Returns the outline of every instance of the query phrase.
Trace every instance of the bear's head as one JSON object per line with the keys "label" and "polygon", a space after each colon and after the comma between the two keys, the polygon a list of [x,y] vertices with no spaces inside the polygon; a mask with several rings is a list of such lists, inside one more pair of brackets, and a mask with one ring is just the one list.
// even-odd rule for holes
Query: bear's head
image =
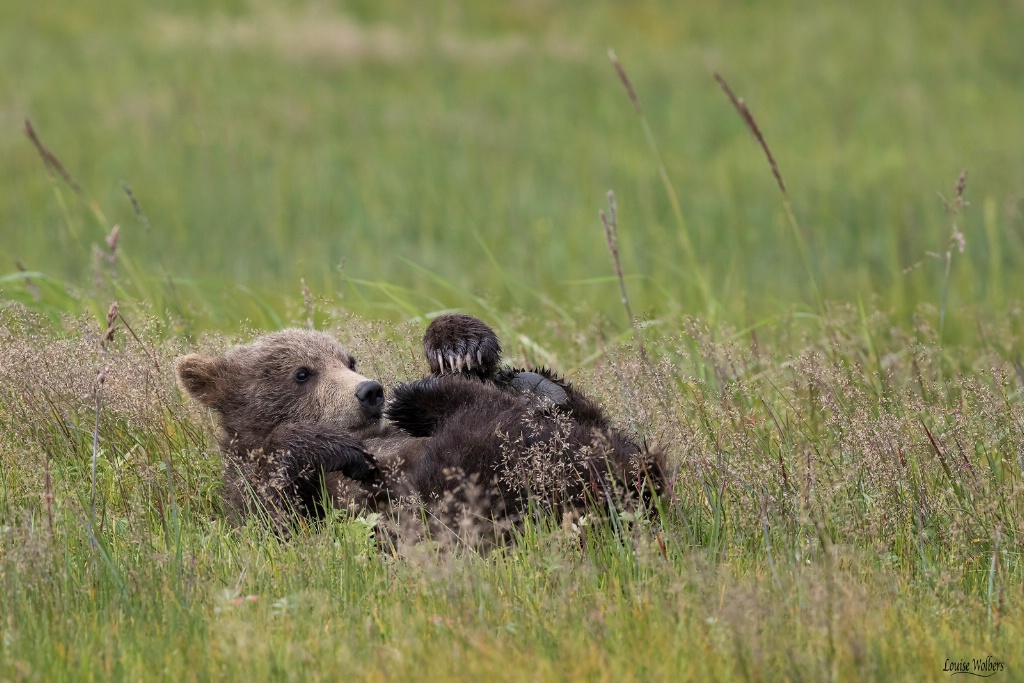
{"label": "bear's head", "polygon": [[384,397],[382,386],[355,371],[355,359],[335,340],[326,334],[300,329],[289,329],[261,336],[249,344],[236,347],[221,356],[190,354],[176,359],[175,370],[180,386],[194,399],[217,413],[225,446],[245,451],[260,448],[270,433],[281,424],[299,422],[325,423],[344,428],[360,436],[369,435],[380,426]]}

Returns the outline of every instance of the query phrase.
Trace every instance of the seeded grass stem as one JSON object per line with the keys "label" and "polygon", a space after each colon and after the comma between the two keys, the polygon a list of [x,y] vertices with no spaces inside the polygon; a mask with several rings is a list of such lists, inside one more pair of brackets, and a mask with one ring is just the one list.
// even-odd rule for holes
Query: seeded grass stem
{"label": "seeded grass stem", "polygon": [[99,450],[99,433],[103,391],[108,369],[106,359],[108,351],[108,344],[113,341],[116,328],[116,322],[119,317],[117,302],[111,304],[108,310],[106,321],[106,329],[100,340],[99,351],[103,364],[96,377],[95,384],[95,417],[92,448],[89,520],[89,529],[91,542],[96,538],[95,533],[96,516],[95,511],[97,474]]}
{"label": "seeded grass stem", "polygon": [[646,354],[641,334],[629,302],[618,248],[617,235],[617,207],[614,192],[609,190],[607,194],[607,213],[603,210],[598,213],[603,225],[607,247],[611,256],[619,285],[622,303],[632,328],[638,351],[642,359],[646,359]]}
{"label": "seeded grass stem", "polygon": [[134,212],[146,231],[148,232],[151,227],[148,217],[143,212],[139,203],[134,193],[130,187],[126,182],[122,181],[121,186],[129,200]]}
{"label": "seeded grass stem", "polygon": [[793,211],[787,188],[775,159],[755,119],[743,99],[737,97],[724,78],[719,72],[714,72],[714,77],[762,149],[769,164],[772,173],[782,196],[784,212],[812,288],[819,311],[824,309],[824,300],[812,267],[807,244]]}
{"label": "seeded grass stem", "polygon": [[939,339],[940,343],[943,342],[950,280],[952,260],[954,249],[961,253],[965,251],[965,239],[963,233],[959,229],[957,220],[963,210],[968,204],[963,197],[966,186],[967,172],[965,168],[958,177],[954,190],[954,197],[952,201],[948,201],[940,194],[945,212],[952,217],[952,226],[950,236],[944,256],[944,274],[940,306]]}
{"label": "seeded grass stem", "polygon": [[[101,229],[106,230],[108,223],[102,210],[96,201],[86,196],[81,186],[72,176],[54,153],[42,143],[30,120],[26,119],[24,123],[24,130],[25,134],[35,147],[44,163],[45,168],[52,174],[58,174],[70,188],[86,203]],[[67,219],[67,208],[60,193],[58,191],[58,200]],[[73,223],[68,222],[69,229]],[[74,237],[78,240],[77,233]]]}
{"label": "seeded grass stem", "polygon": [[633,105],[641,124],[648,145],[657,167],[664,188],[669,200],[677,226],[679,239],[685,255],[689,272],[696,282],[701,296],[704,309],[713,317],[716,304],[706,277],[696,254],[677,194],[669,176],[657,143],[639,98],[625,70],[613,49],[609,49],[608,56]]}
{"label": "seeded grass stem", "polygon": [[57,157],[40,140],[30,120],[26,119],[24,123],[24,132],[28,138],[36,148],[48,171],[57,173],[75,193],[82,195],[82,188],[74,179]]}

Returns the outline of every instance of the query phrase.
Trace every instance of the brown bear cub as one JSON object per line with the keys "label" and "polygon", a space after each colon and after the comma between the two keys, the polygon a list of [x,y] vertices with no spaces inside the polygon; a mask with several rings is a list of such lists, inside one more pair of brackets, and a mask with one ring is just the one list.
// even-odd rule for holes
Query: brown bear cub
{"label": "brown bear cub", "polygon": [[398,448],[406,439],[381,421],[385,395],[380,384],[355,372],[355,360],[330,336],[294,328],[258,337],[254,342],[233,349],[221,357],[192,354],[178,358],[174,366],[180,385],[194,399],[217,413],[220,446],[226,458],[225,480],[228,509],[237,522],[243,513],[264,511],[279,519],[288,510],[308,517],[321,517],[325,474],[331,479],[332,489],[345,488],[338,483],[346,480],[375,481],[380,477],[374,457],[367,451],[367,445],[383,441]]}
{"label": "brown bear cub", "polygon": [[484,322],[470,316],[453,314],[436,318],[424,336],[424,349],[432,376],[397,386],[386,405],[381,385],[355,372],[355,361],[329,335],[294,329],[267,335],[218,357],[186,355],[175,363],[179,381],[188,394],[216,412],[221,429],[220,447],[227,457],[226,484],[230,506],[235,513],[263,509],[281,526],[293,515],[321,518],[326,490],[331,505],[360,509],[382,509],[407,500],[427,505],[435,530],[455,527],[460,538],[468,520],[498,534],[516,524],[528,510],[576,510],[594,503],[636,505],[664,489],[664,474],[660,455],[644,450],[611,425],[598,405],[548,370],[502,367],[498,338]]}

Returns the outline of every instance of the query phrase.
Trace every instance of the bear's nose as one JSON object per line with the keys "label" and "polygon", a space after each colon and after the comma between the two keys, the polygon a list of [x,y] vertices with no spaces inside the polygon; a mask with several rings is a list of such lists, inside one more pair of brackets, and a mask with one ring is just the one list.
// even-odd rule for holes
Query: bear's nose
{"label": "bear's nose", "polygon": [[360,383],[356,388],[355,395],[361,406],[364,412],[371,416],[380,416],[384,400],[384,392],[382,386],[376,381],[371,380]]}

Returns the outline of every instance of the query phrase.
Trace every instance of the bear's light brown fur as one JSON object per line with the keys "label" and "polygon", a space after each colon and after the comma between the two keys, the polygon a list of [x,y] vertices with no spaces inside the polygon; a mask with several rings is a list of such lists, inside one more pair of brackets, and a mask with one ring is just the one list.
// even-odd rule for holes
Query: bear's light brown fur
{"label": "bear's light brown fur", "polygon": [[[217,357],[191,353],[176,360],[175,369],[180,385],[193,398],[216,413],[220,448],[225,455],[225,486],[229,513],[238,520],[240,514],[262,509],[277,518],[290,508],[317,516],[325,469],[327,490],[334,506],[374,508],[379,496],[374,467],[398,469],[405,460],[417,457],[423,440],[411,437],[382,421],[383,392],[379,384],[355,371],[355,361],[336,340],[325,334],[301,329],[289,329],[266,335]],[[360,401],[359,392],[368,389],[373,396]]]}

